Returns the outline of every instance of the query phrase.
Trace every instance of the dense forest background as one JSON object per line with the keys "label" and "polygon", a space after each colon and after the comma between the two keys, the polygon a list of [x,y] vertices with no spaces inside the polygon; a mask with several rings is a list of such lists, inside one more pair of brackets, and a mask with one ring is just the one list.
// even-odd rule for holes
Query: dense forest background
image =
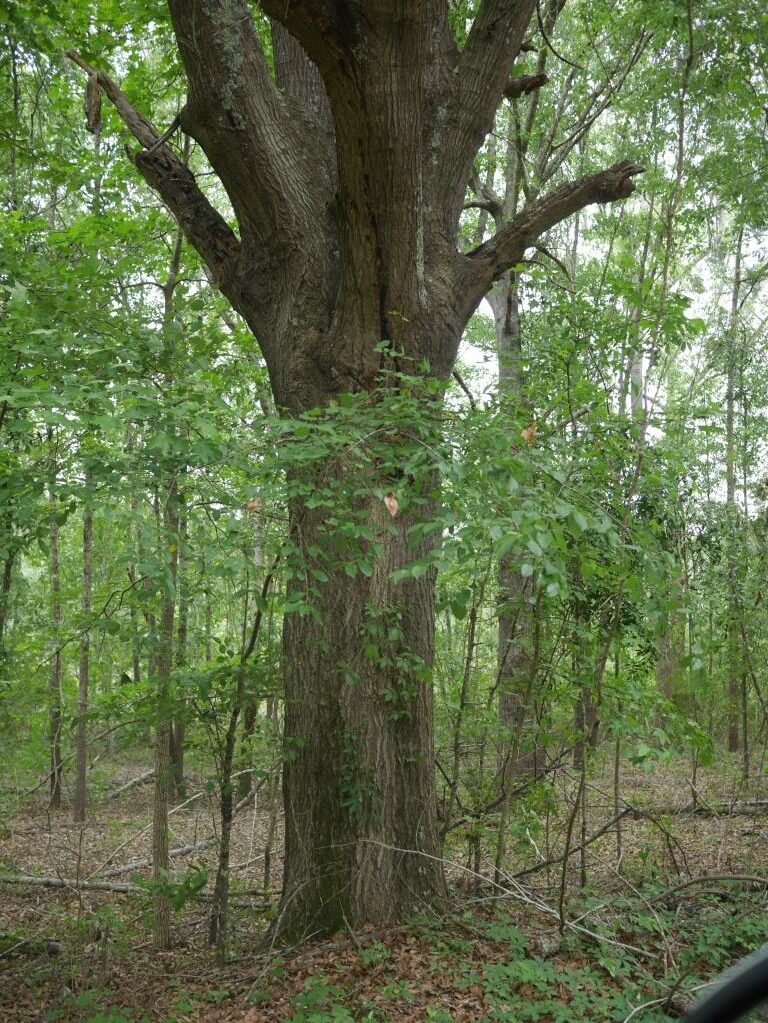
{"label": "dense forest background", "polygon": [[[233,223],[235,214],[200,145],[177,126],[187,84],[164,5],[143,0],[49,0],[0,8],[0,807],[0,967],[7,972],[3,1018],[127,1023],[166,1020],[661,1020],[680,1014],[711,975],[768,938],[764,844],[768,734],[768,462],[768,16],[758,0],[549,0],[538,7],[464,196],[459,249],[470,252],[548,192],[620,160],[631,161],[637,189],[622,200],[586,205],[542,235],[497,280],[470,320],[448,385],[406,353],[382,361],[386,387],[342,389],[322,410],[276,404],[255,326],[238,316],[172,214],[131,165],[137,145],[93,67],[110,74],[134,108],[151,120],[215,206]],[[283,873],[283,767],[302,758],[302,737],[285,736],[284,618],[334,629],[316,610],[328,578],[377,579],[380,560],[362,491],[385,525],[419,513],[408,533],[410,556],[391,573],[394,587],[437,576],[434,664],[409,647],[410,626],[395,603],[367,609],[354,637],[360,661],[338,666],[350,691],[375,668],[388,721],[409,720],[418,685],[433,692],[436,825],[448,886],[439,921],[429,915],[386,930],[358,915],[330,944],[277,957],[276,924]],[[325,753],[338,759],[342,810],[354,822],[376,811],[350,728]],[[329,546],[304,550],[288,520],[296,502],[320,515]],[[452,0],[449,17],[460,48],[481,5]],[[269,65],[275,63],[268,17],[254,4],[253,19]],[[350,483],[350,464],[374,472],[374,483]]]}

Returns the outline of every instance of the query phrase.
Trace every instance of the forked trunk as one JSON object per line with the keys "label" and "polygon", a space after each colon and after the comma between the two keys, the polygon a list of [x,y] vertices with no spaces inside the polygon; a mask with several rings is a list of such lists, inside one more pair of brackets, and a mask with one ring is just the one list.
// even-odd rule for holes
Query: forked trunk
{"label": "forked trunk", "polygon": [[[469,254],[459,250],[458,229],[476,156],[493,123],[536,8],[535,0],[483,0],[460,52],[444,0],[320,4],[306,0],[261,0],[259,10],[274,20],[274,41],[268,58],[245,0],[169,0],[170,13],[189,89],[178,126],[199,143],[230,200],[239,227],[236,234],[199,187],[190,171],[109,77],[69,54],[110,98],[142,149],[134,157],[136,167],[174,214],[217,284],[256,335],[266,362],[277,407],[299,415],[345,393],[376,393],[404,373],[428,374],[443,382],[450,376],[463,328],[483,296],[543,233],[586,205],[627,198],[642,167],[627,160],[539,195]],[[290,514],[295,563],[290,588],[298,593],[284,630],[286,681],[286,859],[284,893],[273,936],[289,939],[364,923],[386,923],[443,900],[433,779],[430,671],[433,657],[434,577],[427,568],[397,584],[390,575],[424,553],[426,540],[409,547],[408,527],[429,516],[429,493],[414,499],[415,482],[401,473],[382,474],[371,457],[368,486],[356,487],[356,526],[368,526],[368,559],[351,557],[349,535],[319,507],[306,507],[311,488],[295,492]],[[402,510],[390,517],[382,498],[398,489]],[[417,399],[426,414],[435,400],[429,390]]]}

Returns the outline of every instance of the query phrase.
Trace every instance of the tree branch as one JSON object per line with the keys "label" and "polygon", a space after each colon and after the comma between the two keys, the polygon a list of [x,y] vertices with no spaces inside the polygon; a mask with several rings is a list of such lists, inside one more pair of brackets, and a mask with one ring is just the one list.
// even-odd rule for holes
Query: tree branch
{"label": "tree branch", "polygon": [[188,102],[182,117],[182,127],[199,142],[232,201],[244,246],[253,238],[258,247],[289,231],[298,238],[316,227],[316,220],[328,187],[320,198],[320,186],[330,173],[327,155],[299,117],[295,103],[281,92],[274,82],[255,27],[251,11],[245,0],[169,0],[172,22],[188,80]]}
{"label": "tree branch", "polygon": [[493,282],[512,266],[521,261],[527,248],[535,244],[542,234],[574,213],[592,204],[613,202],[627,197],[636,189],[632,178],[644,171],[644,166],[630,161],[622,161],[605,170],[562,185],[541,198],[530,203],[511,221],[499,230],[493,237],[466,256],[464,280],[462,287],[466,288],[468,296],[476,304],[489,289]]}
{"label": "tree branch", "polygon": [[458,218],[464,199],[464,189],[470,174],[475,156],[492,126],[497,108],[506,89],[510,87],[510,73],[513,62],[520,52],[525,34],[535,10],[535,0],[483,0],[474,19],[466,45],[459,58],[457,83],[450,115],[450,134],[446,142],[444,183],[452,213]]}
{"label": "tree branch", "polygon": [[111,101],[127,128],[144,149],[130,157],[148,183],[158,194],[179,223],[189,241],[197,250],[209,268],[215,282],[226,292],[226,282],[233,274],[240,258],[240,243],[232,230],[218,211],[213,207],[197,184],[192,173],[163,141],[163,137],[145,117],[136,110],[114,81],[106,73],[93,69],[76,51],[68,51],[66,56],[86,72]]}
{"label": "tree branch", "polygon": [[503,94],[505,98],[512,100],[528,94],[540,88],[549,81],[549,77],[544,71],[539,73],[523,75],[511,78],[504,89]]}

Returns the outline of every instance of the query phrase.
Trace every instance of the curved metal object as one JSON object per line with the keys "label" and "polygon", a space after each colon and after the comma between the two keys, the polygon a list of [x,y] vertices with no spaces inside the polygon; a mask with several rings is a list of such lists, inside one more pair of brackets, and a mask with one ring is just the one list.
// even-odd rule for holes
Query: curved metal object
{"label": "curved metal object", "polygon": [[717,987],[705,998],[696,1004],[685,1018],[685,1023],[728,1023],[739,1019],[768,999],[768,945],[763,945],[759,950],[742,960],[734,967],[723,975]]}

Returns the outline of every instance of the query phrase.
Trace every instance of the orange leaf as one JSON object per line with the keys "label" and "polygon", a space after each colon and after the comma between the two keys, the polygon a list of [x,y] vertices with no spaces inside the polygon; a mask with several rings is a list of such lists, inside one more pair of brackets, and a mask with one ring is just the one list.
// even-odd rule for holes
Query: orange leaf
{"label": "orange leaf", "polygon": [[391,493],[384,495],[383,500],[390,515],[393,519],[398,514],[399,506],[398,502],[394,494]]}
{"label": "orange leaf", "polygon": [[536,423],[532,423],[520,432],[522,437],[529,445],[532,445],[538,430]]}

